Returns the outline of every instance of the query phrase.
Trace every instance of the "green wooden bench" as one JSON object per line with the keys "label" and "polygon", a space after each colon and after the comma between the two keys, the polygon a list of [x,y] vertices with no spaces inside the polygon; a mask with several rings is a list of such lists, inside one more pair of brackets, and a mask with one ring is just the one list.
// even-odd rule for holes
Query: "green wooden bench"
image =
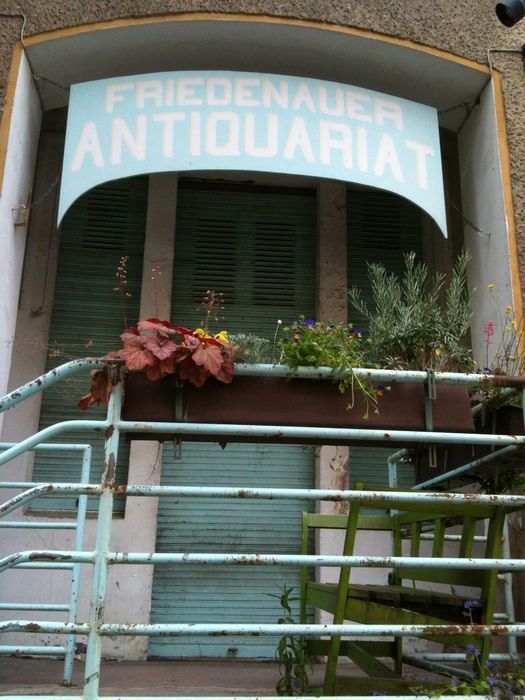
{"label": "green wooden bench", "polygon": [[[345,620],[366,624],[397,624],[462,625],[469,624],[471,615],[474,623],[492,624],[495,609],[497,570],[425,568],[406,566],[391,570],[386,585],[350,583],[350,567],[341,567],[338,585],[311,581],[306,566],[301,573],[301,622],[306,623],[309,606],[333,614],[333,624],[342,624]],[[498,505],[463,502],[444,505],[402,505],[403,511],[392,511],[393,515],[365,515],[367,508],[396,508],[396,503],[352,503],[349,515],[326,515],[303,513],[302,530],[302,554],[310,553],[313,531],[324,529],[345,530],[342,555],[353,555],[358,530],[380,531],[391,536],[394,556],[472,557],[475,537],[480,521],[488,520],[487,541],[482,543],[483,553],[477,552],[478,557],[499,558],[506,510]],[[327,655],[324,694],[330,695],[344,691],[344,683],[336,676],[338,656],[347,656],[369,675],[382,681],[381,689],[399,688],[402,683],[403,637],[382,641],[349,641],[333,635],[329,640],[306,640],[311,655]],[[451,633],[446,635],[427,635],[426,639],[464,649],[474,643],[480,651],[479,661],[483,668],[490,652],[491,637],[476,638]],[[451,542],[446,539],[446,532],[451,526],[460,537]],[[454,588],[468,585],[469,595],[461,595]],[[434,537],[423,546],[422,532],[431,533]],[[476,604],[466,615],[465,602],[475,600]],[[393,668],[379,659],[393,658]],[[437,589],[428,584],[441,584]]]}

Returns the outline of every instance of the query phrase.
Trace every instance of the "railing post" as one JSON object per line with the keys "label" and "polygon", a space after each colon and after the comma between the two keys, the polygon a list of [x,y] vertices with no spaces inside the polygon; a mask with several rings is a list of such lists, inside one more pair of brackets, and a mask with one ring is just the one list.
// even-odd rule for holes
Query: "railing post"
{"label": "railing post", "polygon": [[121,415],[122,383],[118,383],[113,389],[110,398],[108,408],[108,425],[106,430],[105,449],[105,468],[102,478],[102,492],[100,498],[95,549],[95,560],[93,574],[89,624],[90,630],[88,638],[83,695],[84,700],[97,700],[99,691],[100,675],[100,666],[102,650],[102,637],[100,633],[100,626],[104,620],[104,614],[108,567],[108,556],[110,544],[113,506],[113,492],[119,441],[118,423]]}
{"label": "railing post", "polygon": [[[80,495],[78,501],[74,549],[80,552],[83,548],[84,535],[86,516],[88,495]],[[80,587],[81,564],[74,564],[72,574],[70,603],[68,621],[75,624],[77,621],[78,599]],[[70,686],[72,682],[75,642],[76,635],[69,635],[66,644],[63,681],[64,685]],[[88,444],[83,451],[82,460],[81,483],[85,484],[90,482],[90,473],[92,454],[92,447]]]}

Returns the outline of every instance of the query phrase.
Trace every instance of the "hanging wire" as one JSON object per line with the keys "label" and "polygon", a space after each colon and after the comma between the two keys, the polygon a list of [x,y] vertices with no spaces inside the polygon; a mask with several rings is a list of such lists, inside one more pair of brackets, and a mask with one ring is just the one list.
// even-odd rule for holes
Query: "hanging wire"
{"label": "hanging wire", "polygon": [[445,109],[437,111],[439,116],[464,108],[468,115],[475,105],[472,101],[465,101]]}
{"label": "hanging wire", "polygon": [[466,217],[460,207],[457,206],[452,200],[447,198],[447,204],[460,214],[465,225],[466,225],[473,229],[477,235],[481,237],[486,239],[491,237],[491,233],[485,229],[479,227]]}

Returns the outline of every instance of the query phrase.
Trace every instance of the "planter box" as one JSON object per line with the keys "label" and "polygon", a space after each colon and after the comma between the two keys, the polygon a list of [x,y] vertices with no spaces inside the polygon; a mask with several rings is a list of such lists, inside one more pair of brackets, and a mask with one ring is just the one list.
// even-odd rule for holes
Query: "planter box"
{"label": "planter box", "polygon": [[[428,451],[421,452],[416,459],[416,482],[419,483],[428,480],[490,454],[491,450],[490,446],[457,445],[449,447],[437,449],[437,467],[429,467]],[[515,406],[503,406],[487,414],[483,425],[480,414],[476,417],[475,430],[477,434],[523,435],[525,431],[522,408]],[[485,476],[492,476],[503,464],[507,465],[514,461],[516,457],[507,455],[500,460],[488,465],[481,466],[469,472],[455,478],[453,484],[457,486],[474,482],[479,475]],[[517,458],[523,461],[523,456]]]}
{"label": "planter box", "polygon": [[[294,379],[286,380],[269,376],[261,377],[235,377],[229,386],[210,379],[201,389],[185,383],[182,388],[177,388],[174,376],[150,383],[141,373],[131,373],[127,376],[123,416],[125,420],[157,421],[253,425],[343,428],[365,428],[385,430],[425,430],[424,385],[403,383],[395,384],[379,400],[379,414],[370,412],[368,420],[363,419],[366,408],[358,394],[354,408],[348,409],[351,393],[341,395],[336,384],[328,380]],[[437,400],[432,400],[434,431],[473,432],[474,428],[467,389],[463,387],[439,385],[437,389]],[[366,443],[357,440],[355,444],[386,445],[383,442]],[[229,437],[227,441],[253,440]],[[282,442],[278,437],[267,441]],[[141,439],[152,439],[143,434]],[[179,405],[179,417],[175,410]],[[257,438],[256,442],[265,441]]]}

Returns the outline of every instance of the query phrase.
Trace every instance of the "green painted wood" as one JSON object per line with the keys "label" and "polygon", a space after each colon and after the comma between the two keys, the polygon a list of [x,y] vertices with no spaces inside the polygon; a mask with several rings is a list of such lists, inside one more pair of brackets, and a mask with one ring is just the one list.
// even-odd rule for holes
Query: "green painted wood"
{"label": "green painted wood", "polygon": [[[172,321],[192,327],[201,326],[204,318],[199,305],[207,288],[224,292],[224,318],[213,325],[213,331],[225,328],[232,332],[254,332],[273,341],[277,319],[289,324],[301,314],[313,318],[315,305],[315,195],[252,189],[191,188],[183,186],[178,193]],[[276,622],[282,611],[278,599],[282,585],[295,587],[294,616],[299,621],[300,574],[297,567],[249,567],[245,566],[185,567],[155,567],[151,622]],[[156,551],[206,551],[264,553],[297,553],[301,545],[301,512],[313,505],[299,501],[257,501],[160,499]],[[205,443],[182,443],[182,459],[175,460],[169,447],[164,448],[161,483],[249,487],[314,487],[313,447],[250,444],[229,444],[225,449]],[[149,655],[165,657],[251,657],[274,658],[277,638],[215,637],[151,638],[149,644]]]}
{"label": "green painted wood", "polygon": [[[346,646],[345,654],[370,677],[400,679],[400,674],[383,663],[379,661],[374,653],[374,649],[367,648],[366,643],[352,642],[348,642]],[[333,690],[331,694],[335,694],[335,689],[336,679],[334,679]]]}
{"label": "green painted wood", "polygon": [[[414,250],[419,258],[422,254],[422,236],[421,212],[415,205],[391,193],[369,190],[349,190],[347,196],[347,262],[348,286],[357,286],[361,291],[363,300],[370,306],[372,295],[366,267],[371,263],[381,263],[388,272],[399,274],[404,270],[403,254]],[[350,452],[350,474],[351,484],[361,479],[373,486],[389,486],[387,460],[394,450],[387,448],[351,447]],[[412,464],[399,464],[398,469],[398,487],[409,487],[415,484],[414,470]],[[360,328],[367,332],[365,320],[350,306],[349,319],[356,328]]]}
{"label": "green painted wood", "polygon": [[432,551],[432,557],[436,558],[440,558],[443,556],[444,546],[445,524],[444,520],[440,518],[434,521],[434,535]]}
{"label": "green painted wood", "polygon": [[[129,325],[138,321],[147,200],[148,180],[145,176],[111,182],[95,188],[81,197],[66,214],[62,227],[53,308],[50,328],[46,372],[69,360],[89,356],[100,356],[120,346],[120,335],[125,327],[121,296],[113,290],[117,284],[116,271],[122,256],[129,256],[127,263],[127,294],[125,309]],[[88,373],[82,377],[73,377],[44,392],[40,424],[42,428],[59,421],[80,418],[103,419],[107,409],[92,407],[87,413],[77,408],[78,399],[89,391],[89,377]],[[36,454],[33,481],[73,482],[80,480],[81,456],[63,453],[59,456],[41,452]],[[103,469],[103,436],[70,431],[66,439],[72,442],[93,443],[92,483],[98,483]],[[74,507],[75,499],[65,496],[42,497],[33,503],[33,508],[68,509]],[[126,483],[129,445],[122,440],[117,467],[116,483]],[[98,499],[89,499],[89,508],[98,508]],[[116,504],[116,510],[124,510],[121,498]],[[56,441],[64,442],[64,435]]]}
{"label": "green painted wood", "polygon": [[[348,584],[347,567],[342,567],[339,581],[336,585],[309,581],[305,588],[303,606],[309,605],[334,615],[334,623],[344,619],[363,624],[416,624],[443,625],[448,627],[446,635],[425,634],[425,639],[464,648],[473,643],[481,647],[481,663],[485,663],[491,648],[491,639],[453,634],[455,627],[469,622],[491,624],[495,611],[497,571],[480,571],[443,568],[424,568],[412,566],[404,566],[393,569],[392,583],[388,585],[364,584]],[[456,556],[470,556],[476,523],[488,516],[489,526],[485,551],[485,558],[496,559],[500,556],[505,509],[495,505],[488,505],[483,513],[479,513],[477,505],[466,502],[462,506],[460,514],[453,503],[432,508],[426,513],[416,511],[397,514],[390,519],[393,527],[393,551],[395,556],[403,555],[402,538],[408,536],[410,557],[429,555],[421,540],[422,525],[427,524],[433,527],[432,558],[443,558],[446,527],[462,527],[463,535],[461,541],[456,543]],[[342,655],[339,639],[336,634],[327,649],[329,663],[324,686],[325,695],[337,691],[336,669],[338,656]],[[478,605],[466,615],[465,608],[466,596],[443,590],[428,590],[428,583],[473,587],[477,592],[470,592],[467,599],[477,599]],[[349,649],[349,655],[368,675],[382,675],[381,666],[368,657],[364,650],[353,653]],[[334,516],[304,515],[304,522],[318,529],[324,526],[341,527],[341,520],[334,521]],[[357,519],[355,512],[347,517],[347,536],[343,551],[344,555],[352,555]],[[402,637],[394,639],[393,652],[394,667],[397,673],[402,672]],[[308,540],[308,533],[303,533],[303,543]],[[399,585],[404,580],[410,581],[410,585]],[[454,556],[453,552],[447,551],[447,556]]]}

